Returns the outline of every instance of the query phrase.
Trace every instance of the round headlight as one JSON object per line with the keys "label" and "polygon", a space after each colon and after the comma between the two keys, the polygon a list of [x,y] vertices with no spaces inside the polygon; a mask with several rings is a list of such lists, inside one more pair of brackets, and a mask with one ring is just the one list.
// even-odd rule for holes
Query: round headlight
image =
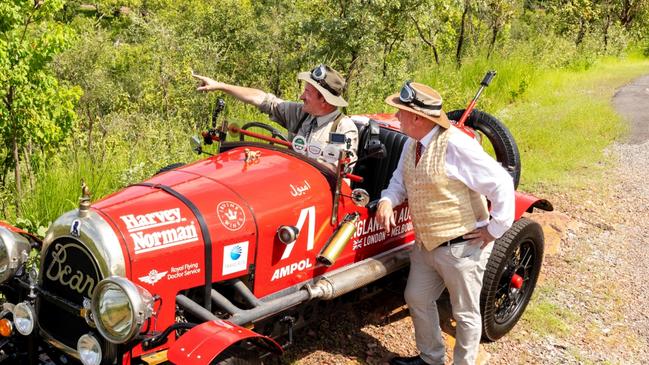
{"label": "round headlight", "polygon": [[150,317],[152,312],[153,298],[147,290],[136,285],[127,279],[122,277],[114,276],[101,281],[95,289],[92,300],[92,311],[97,328],[101,334],[109,341],[113,343],[124,343],[132,339],[141,329],[143,323]]}
{"label": "round headlight", "polygon": [[4,227],[0,227],[0,283],[4,282],[12,278],[17,270],[25,261],[28,257],[30,246],[28,240],[20,235],[13,232]]}
{"label": "round headlight", "polygon": [[77,350],[83,365],[100,365],[102,358],[102,353],[101,346],[99,342],[95,337],[90,334],[83,334],[79,339],[77,345]]}
{"label": "round headlight", "polygon": [[35,319],[34,311],[31,305],[26,302],[21,302],[15,306],[13,310],[14,322],[15,327],[17,331],[21,334],[26,336],[32,333],[33,329],[34,329]]}

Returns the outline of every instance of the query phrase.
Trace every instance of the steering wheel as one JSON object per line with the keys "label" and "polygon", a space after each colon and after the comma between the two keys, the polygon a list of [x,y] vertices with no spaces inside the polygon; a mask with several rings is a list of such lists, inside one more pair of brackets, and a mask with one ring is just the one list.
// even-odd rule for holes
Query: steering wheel
{"label": "steering wheel", "polygon": [[[277,138],[284,141],[288,141],[284,134],[275,128],[267,124],[259,122],[249,122],[244,125],[239,129],[246,130],[252,127],[260,128],[270,132],[272,137]],[[240,133],[240,141],[244,141],[245,135]],[[271,146],[274,143],[270,142]]]}

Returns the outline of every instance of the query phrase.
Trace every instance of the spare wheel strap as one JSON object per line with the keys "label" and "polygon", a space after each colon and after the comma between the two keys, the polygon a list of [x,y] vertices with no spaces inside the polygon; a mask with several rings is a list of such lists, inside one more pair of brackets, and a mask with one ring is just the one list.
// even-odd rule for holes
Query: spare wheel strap
{"label": "spare wheel strap", "polygon": [[204,307],[211,312],[212,268],[212,244],[207,225],[202,214],[196,206],[192,202],[179,192],[166,185],[142,182],[134,184],[130,186],[145,186],[162,190],[175,197],[187,206],[192,211],[196,218],[201,229],[202,237],[204,242],[205,270]]}

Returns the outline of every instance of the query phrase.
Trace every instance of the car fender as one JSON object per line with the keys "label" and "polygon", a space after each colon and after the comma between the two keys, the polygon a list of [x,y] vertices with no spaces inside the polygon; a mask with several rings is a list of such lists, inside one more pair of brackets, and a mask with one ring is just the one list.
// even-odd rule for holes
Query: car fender
{"label": "car fender", "polygon": [[21,235],[30,237],[37,242],[41,242],[41,238],[37,237],[37,236],[22,229],[16,227],[6,222],[2,221],[0,221],[0,227],[2,227],[8,229],[8,230]]}
{"label": "car fender", "polygon": [[193,328],[182,336],[172,345],[168,351],[168,360],[176,364],[191,365],[202,365],[207,364],[216,358],[219,354],[232,345],[244,340],[250,340],[264,349],[279,354],[283,352],[282,347],[269,337],[261,335],[250,330],[222,320],[213,320],[201,324]]}
{"label": "car fender", "polygon": [[534,207],[535,208],[547,211],[553,211],[553,207],[551,203],[547,200],[538,198],[530,194],[520,192],[516,190],[515,195],[515,220],[520,219],[522,215],[526,212],[531,213]]}

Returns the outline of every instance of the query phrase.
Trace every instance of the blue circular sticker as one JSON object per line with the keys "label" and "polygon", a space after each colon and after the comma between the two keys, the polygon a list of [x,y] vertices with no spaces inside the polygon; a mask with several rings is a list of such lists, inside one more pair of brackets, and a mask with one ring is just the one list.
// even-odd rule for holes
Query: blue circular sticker
{"label": "blue circular sticker", "polygon": [[232,260],[236,260],[240,258],[242,253],[242,249],[241,246],[238,245],[233,247],[230,253],[230,256]]}

